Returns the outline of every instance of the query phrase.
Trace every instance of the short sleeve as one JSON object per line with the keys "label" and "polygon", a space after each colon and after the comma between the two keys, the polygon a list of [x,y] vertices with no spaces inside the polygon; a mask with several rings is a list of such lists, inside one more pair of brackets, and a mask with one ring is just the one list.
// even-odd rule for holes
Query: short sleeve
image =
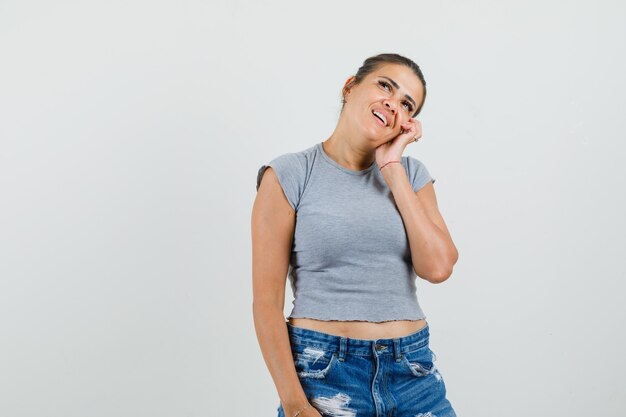
{"label": "short sleeve", "polygon": [[416,158],[409,156],[406,157],[407,170],[408,178],[411,184],[414,191],[416,192],[423,188],[427,183],[431,182],[434,184],[436,180],[430,174],[428,170],[424,164]]}
{"label": "short sleeve", "polygon": [[289,153],[278,156],[265,165],[262,165],[258,171],[256,189],[258,191],[264,173],[267,168],[271,166],[276,174],[285,195],[292,208],[297,211],[300,199],[303,192],[306,174],[306,162],[301,155],[294,153]]}

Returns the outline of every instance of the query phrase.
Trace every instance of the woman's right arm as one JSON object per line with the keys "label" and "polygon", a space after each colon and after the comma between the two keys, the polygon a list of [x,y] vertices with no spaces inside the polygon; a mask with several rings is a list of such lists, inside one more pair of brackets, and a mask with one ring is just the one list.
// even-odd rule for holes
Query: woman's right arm
{"label": "woman's right arm", "polygon": [[[287,327],[284,316],[285,289],[295,225],[295,213],[290,205],[272,168],[268,167],[264,173],[253,205],[251,222],[252,240],[253,313],[255,329],[264,360],[274,381],[286,416],[290,417],[298,410],[308,404],[308,400],[296,373]],[[312,408],[310,405],[300,416],[309,415]]]}

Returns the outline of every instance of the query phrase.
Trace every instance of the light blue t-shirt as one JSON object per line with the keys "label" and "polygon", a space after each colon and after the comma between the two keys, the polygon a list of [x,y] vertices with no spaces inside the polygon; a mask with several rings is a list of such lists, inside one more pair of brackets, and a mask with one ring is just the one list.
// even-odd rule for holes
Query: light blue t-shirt
{"label": "light blue t-shirt", "polygon": [[[330,158],[320,142],[304,150],[280,155],[261,167],[257,176],[257,192],[264,172],[269,165],[274,169],[286,197],[296,214],[295,229],[289,269],[289,278],[294,297],[292,312],[288,317],[348,321],[355,320],[377,322],[393,320],[418,320],[426,317],[419,304],[416,292],[416,275],[413,269],[408,239],[399,210],[376,162],[366,169],[359,171],[349,170]],[[415,192],[430,182],[435,182],[422,162],[410,156],[402,156],[402,163]]]}

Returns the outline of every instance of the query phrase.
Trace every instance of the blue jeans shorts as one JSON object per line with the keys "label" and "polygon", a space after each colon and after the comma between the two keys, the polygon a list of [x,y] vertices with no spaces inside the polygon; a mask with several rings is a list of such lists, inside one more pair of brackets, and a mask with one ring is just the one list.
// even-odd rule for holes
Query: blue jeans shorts
{"label": "blue jeans shorts", "polygon": [[[436,356],[429,346],[429,324],[416,332],[397,338],[369,340],[348,338],[294,326],[287,322],[287,326],[296,370],[303,389],[311,405],[323,416],[390,417],[457,417],[451,404],[446,398],[446,388],[442,377],[435,364]],[[283,408],[281,403],[278,408],[278,417],[286,417]]]}

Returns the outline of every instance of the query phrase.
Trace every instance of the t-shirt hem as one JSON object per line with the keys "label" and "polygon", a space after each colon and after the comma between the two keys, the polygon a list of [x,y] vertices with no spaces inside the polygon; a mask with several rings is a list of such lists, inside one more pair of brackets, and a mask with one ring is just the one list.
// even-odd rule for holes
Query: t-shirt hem
{"label": "t-shirt hem", "polygon": [[381,318],[377,317],[373,317],[339,316],[332,317],[326,316],[320,316],[312,314],[291,314],[286,318],[306,318],[318,320],[323,321],[360,321],[380,323],[390,321],[395,321],[408,320],[415,321],[424,319],[428,318],[424,315],[419,315],[416,317],[413,315],[408,316],[404,315]]}

